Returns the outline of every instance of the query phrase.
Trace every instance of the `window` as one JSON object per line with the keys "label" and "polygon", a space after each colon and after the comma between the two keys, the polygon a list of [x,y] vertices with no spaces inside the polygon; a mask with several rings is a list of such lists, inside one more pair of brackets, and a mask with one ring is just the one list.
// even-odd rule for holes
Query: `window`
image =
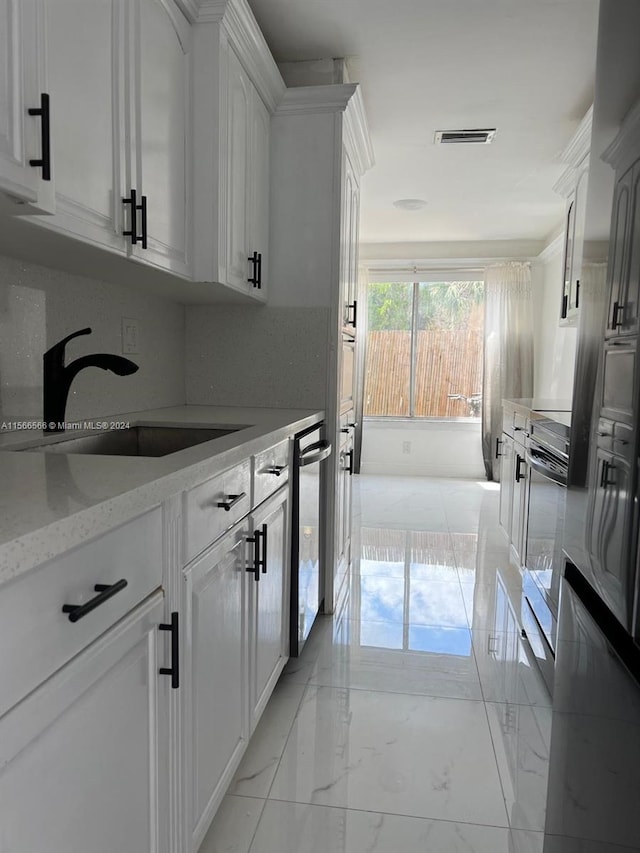
{"label": "window", "polygon": [[364,415],[374,417],[426,418],[452,419],[457,418],[479,418],[481,409],[484,317],[484,284],[481,280],[448,282],[370,283],[368,289],[368,324],[364,408]]}

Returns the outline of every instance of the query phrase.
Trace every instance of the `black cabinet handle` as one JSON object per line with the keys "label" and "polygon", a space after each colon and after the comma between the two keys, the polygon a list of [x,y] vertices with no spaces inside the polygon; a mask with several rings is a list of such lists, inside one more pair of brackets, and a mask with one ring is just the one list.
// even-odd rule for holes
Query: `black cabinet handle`
{"label": "black cabinet handle", "polygon": [[563,294],[562,304],[561,319],[567,318],[568,310],[568,294]]}
{"label": "black cabinet handle", "polygon": [[600,482],[600,486],[606,489],[607,487],[615,485],[615,480],[609,480],[609,471],[615,471],[615,465],[610,462],[606,460],[603,460]]}
{"label": "black cabinet handle", "polygon": [[500,451],[500,446],[503,442],[503,440],[498,437],[497,436],[496,441],[495,457],[498,458],[502,456],[502,454]]}
{"label": "black cabinet handle", "polygon": [[[253,537],[247,537],[246,541],[254,544],[253,565],[246,568],[246,571],[254,574],[254,580],[259,583],[261,569],[263,574],[267,574],[267,525],[264,523],[261,530],[255,530]],[[260,545],[262,540],[262,557]]]}
{"label": "black cabinet handle", "polygon": [[[356,328],[357,322],[357,300],[353,300],[355,302],[347,304],[347,324],[353,326],[351,327]],[[353,312],[353,318],[350,317],[351,311]]]}
{"label": "black cabinet handle", "polygon": [[344,469],[349,475],[353,475],[353,457],[354,451],[352,449],[344,453],[345,457],[349,457],[349,463]]}
{"label": "black cabinet handle", "polygon": [[142,232],[138,238],[141,242],[143,249],[147,249],[147,195],[141,195],[141,204],[137,207],[141,212],[141,226]]}
{"label": "black cabinet handle", "polygon": [[516,454],[515,477],[515,482],[520,482],[524,477],[520,470],[520,466],[525,460],[518,454]]}
{"label": "black cabinet handle", "polygon": [[621,321],[618,318],[619,313],[623,310],[623,306],[619,304],[616,300],[613,305],[611,328],[614,329],[618,328],[618,326],[622,325]]}
{"label": "black cabinet handle", "polygon": [[246,492],[242,492],[238,494],[231,494],[227,496],[224,500],[217,503],[216,506],[225,510],[225,511],[229,511],[241,500],[246,496]]}
{"label": "black cabinet handle", "polygon": [[134,245],[138,243],[137,228],[137,211],[139,207],[137,204],[137,194],[135,189],[130,189],[130,198],[123,198],[122,201],[123,205],[131,205],[130,222],[130,230],[123,230],[122,234],[131,238],[131,244]]}
{"label": "black cabinet handle", "polygon": [[579,306],[580,284],[580,280],[578,278],[576,281],[576,297],[575,304],[576,310]]}
{"label": "black cabinet handle", "polygon": [[262,535],[262,554],[261,563],[262,573],[265,574],[267,573],[267,561],[268,539],[268,528],[266,522],[262,526],[261,537]]}
{"label": "black cabinet handle", "polygon": [[74,623],[78,621],[126,587],[128,583],[126,579],[122,579],[112,585],[98,584],[94,584],[94,590],[99,594],[82,605],[78,605],[64,604],[61,611],[68,614],[69,621]]}
{"label": "black cabinet handle", "polygon": [[283,474],[281,473],[286,470],[288,466],[284,465],[275,465],[269,467],[265,469],[265,473],[273,475],[279,477]]}
{"label": "black cabinet handle", "polygon": [[50,96],[45,93],[41,93],[40,100],[40,108],[28,108],[28,114],[32,116],[41,116],[41,159],[30,159],[29,164],[33,167],[42,167],[42,180],[51,181],[51,163],[50,140]]}
{"label": "black cabinet handle", "polygon": [[248,282],[252,284],[254,287],[259,289],[261,286],[260,277],[261,279],[261,253],[254,251],[252,256],[247,259],[253,266],[253,275],[248,278]]}
{"label": "black cabinet handle", "polygon": [[164,667],[159,669],[159,673],[163,675],[171,675],[171,685],[172,689],[179,689],[179,621],[178,612],[171,612],[171,622],[168,624],[161,624],[158,626],[161,631],[171,631],[171,668]]}
{"label": "black cabinet handle", "polygon": [[262,253],[258,253],[257,276],[258,279],[257,288],[261,290],[262,278]]}

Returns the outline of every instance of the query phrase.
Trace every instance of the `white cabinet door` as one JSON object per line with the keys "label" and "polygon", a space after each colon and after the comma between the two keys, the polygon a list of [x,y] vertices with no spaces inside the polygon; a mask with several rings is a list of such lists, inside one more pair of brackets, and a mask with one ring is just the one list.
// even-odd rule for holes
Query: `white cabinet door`
{"label": "white cabinet door", "polygon": [[185,571],[186,591],[186,609],[185,632],[186,641],[185,680],[189,686],[185,698],[187,705],[185,716],[188,728],[186,765],[190,804],[188,817],[191,849],[197,850],[238,765],[248,738],[247,690],[248,670],[246,637],[248,632],[244,599],[248,527],[246,521],[239,524]]}
{"label": "white cabinet door", "polygon": [[44,0],[0,0],[0,115],[0,191],[6,195],[7,209],[16,213],[52,212],[50,181],[43,180],[43,167],[30,165],[30,160],[42,160],[42,131],[46,116],[30,115],[28,109],[42,109],[41,95],[48,95],[44,61],[45,53],[42,36],[44,27]]}
{"label": "white cabinet door", "polygon": [[122,0],[58,0],[48,7],[45,35],[51,102],[52,163],[55,180],[56,214],[42,223],[91,243],[125,253],[121,196],[125,191],[122,171],[125,154],[123,99],[124,49],[124,21]]}
{"label": "white cabinet door", "polygon": [[226,172],[227,196],[227,210],[222,212],[223,222],[226,218],[226,283],[243,291],[247,291],[250,266],[248,259],[249,227],[249,208],[248,203],[249,189],[250,127],[251,102],[253,86],[234,51],[231,47],[228,52],[228,86],[227,90],[228,106],[227,150]]}
{"label": "white cabinet door", "polygon": [[256,252],[258,257],[258,267],[255,271],[252,263],[249,268],[249,277],[258,280],[249,283],[255,295],[266,301],[268,280],[269,201],[270,151],[270,114],[255,88],[252,90],[250,122],[250,147],[248,199],[249,211],[249,231],[247,257],[253,257]]}
{"label": "white cabinet door", "polygon": [[258,722],[287,658],[288,628],[288,586],[286,579],[290,562],[289,543],[289,490],[287,485],[251,516],[252,536],[254,540],[249,562],[254,566],[255,572],[247,575],[249,583],[249,606],[251,630],[250,684],[251,712],[251,725],[252,731]]}
{"label": "white cabinet door", "polygon": [[0,720],[0,846],[3,851],[38,853],[110,853],[129,850],[138,853],[163,853],[168,850],[166,786],[168,782],[168,733],[165,721],[171,681],[157,672],[166,663],[158,627],[163,615],[163,596],[158,592],[59,671]]}
{"label": "white cabinet door", "polygon": [[138,259],[177,273],[187,274],[189,270],[190,176],[190,75],[189,71],[191,36],[189,24],[171,0],[137,0],[131,6],[130,38],[135,48],[130,58],[129,75],[131,115],[131,187],[136,188],[142,208],[138,216],[138,232],[146,235],[146,248],[141,240],[129,246],[130,253]]}
{"label": "white cabinet door", "polygon": [[[338,460],[336,506],[336,521],[337,563],[335,585],[336,593],[338,594],[346,578],[351,560],[352,493],[353,443],[353,438],[350,428],[349,432],[341,435],[342,440]],[[353,411],[342,417],[341,422],[353,422]]]}

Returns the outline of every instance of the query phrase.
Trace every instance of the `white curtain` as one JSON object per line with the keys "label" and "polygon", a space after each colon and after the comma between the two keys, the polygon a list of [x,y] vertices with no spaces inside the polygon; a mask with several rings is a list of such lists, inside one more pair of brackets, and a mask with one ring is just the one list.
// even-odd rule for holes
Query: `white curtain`
{"label": "white curtain", "polygon": [[485,335],[482,422],[482,447],[487,480],[499,480],[499,467],[496,463],[497,440],[502,435],[502,399],[507,398],[530,398],[533,394],[533,319],[530,263],[509,262],[488,267],[485,272]]}

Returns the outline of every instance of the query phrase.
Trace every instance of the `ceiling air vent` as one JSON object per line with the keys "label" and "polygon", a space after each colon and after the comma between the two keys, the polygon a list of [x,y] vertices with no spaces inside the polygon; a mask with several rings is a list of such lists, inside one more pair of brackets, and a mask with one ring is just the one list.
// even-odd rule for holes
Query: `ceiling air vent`
{"label": "ceiling air vent", "polygon": [[436,131],[434,139],[434,144],[488,144],[492,142],[496,133],[496,127],[489,129],[470,129],[456,130]]}

